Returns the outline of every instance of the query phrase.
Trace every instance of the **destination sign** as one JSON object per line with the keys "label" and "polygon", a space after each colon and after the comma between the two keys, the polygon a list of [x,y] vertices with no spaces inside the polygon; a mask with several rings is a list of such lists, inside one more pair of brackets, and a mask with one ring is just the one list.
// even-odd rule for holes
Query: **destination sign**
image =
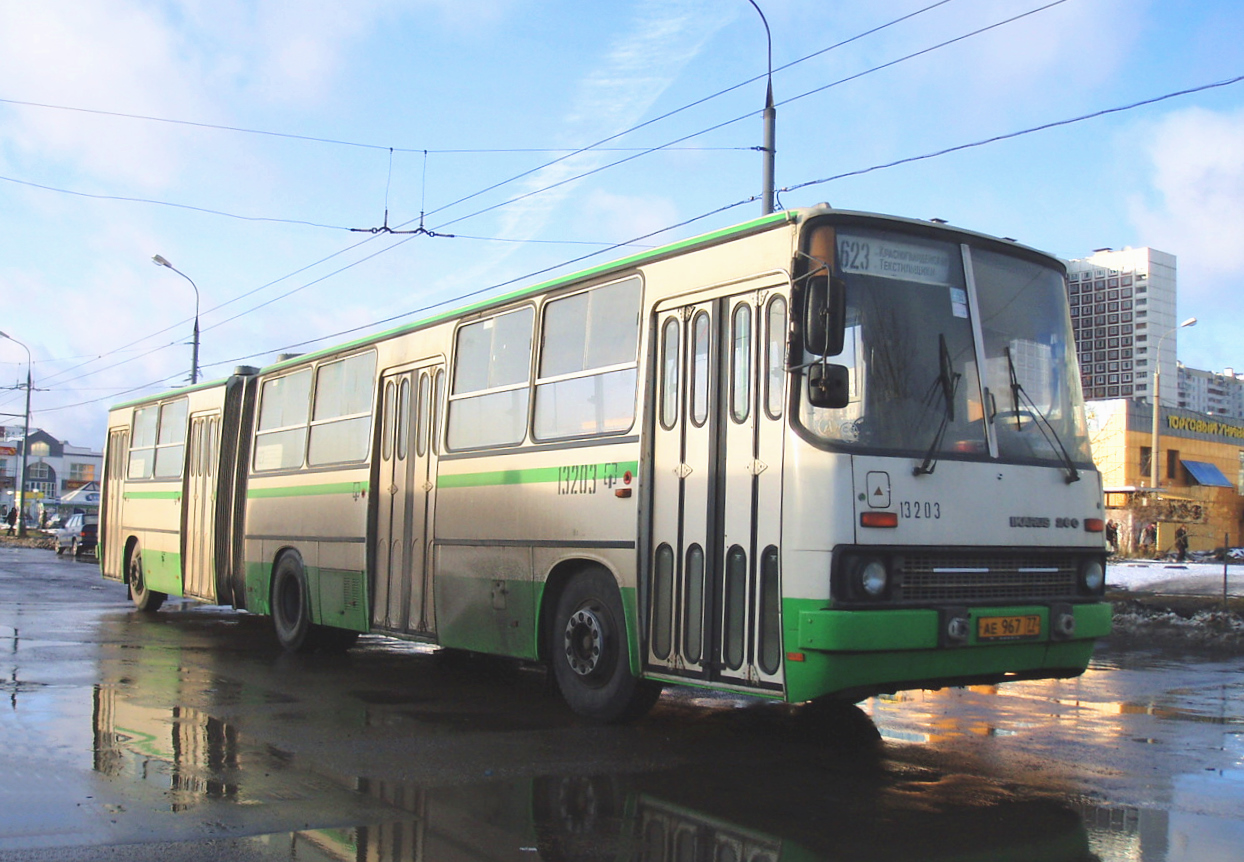
{"label": "destination sign", "polygon": [[840,233],[838,239],[838,260],[841,271],[928,284],[945,285],[950,284],[951,255],[941,248],[883,238]]}

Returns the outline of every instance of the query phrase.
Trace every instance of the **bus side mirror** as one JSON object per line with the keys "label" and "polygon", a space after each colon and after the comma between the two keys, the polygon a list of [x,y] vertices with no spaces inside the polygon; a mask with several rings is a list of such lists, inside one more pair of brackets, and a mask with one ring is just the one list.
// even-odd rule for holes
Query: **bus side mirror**
{"label": "bus side mirror", "polygon": [[837,356],[843,349],[846,313],[845,284],[842,280],[819,274],[808,279],[806,291],[804,323],[804,347],[808,353],[819,356]]}
{"label": "bus side mirror", "polygon": [[808,398],[811,405],[818,408],[829,408],[836,409],[846,407],[849,402],[849,370],[846,366],[829,364],[815,363],[807,367]]}

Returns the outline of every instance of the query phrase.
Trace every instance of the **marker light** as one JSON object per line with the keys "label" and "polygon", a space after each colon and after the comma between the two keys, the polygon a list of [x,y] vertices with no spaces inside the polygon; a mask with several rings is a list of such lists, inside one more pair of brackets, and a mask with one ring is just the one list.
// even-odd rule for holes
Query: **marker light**
{"label": "marker light", "polygon": [[894,512],[871,511],[861,512],[860,519],[860,525],[863,527],[872,527],[895,528],[898,526],[898,515]]}

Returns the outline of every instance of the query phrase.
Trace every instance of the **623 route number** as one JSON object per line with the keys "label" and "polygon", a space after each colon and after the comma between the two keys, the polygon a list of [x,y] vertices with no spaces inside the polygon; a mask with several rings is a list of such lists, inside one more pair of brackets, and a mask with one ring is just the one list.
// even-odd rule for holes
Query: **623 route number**
{"label": "623 route number", "polygon": [[913,520],[936,520],[941,518],[940,501],[899,501],[899,513],[901,518]]}

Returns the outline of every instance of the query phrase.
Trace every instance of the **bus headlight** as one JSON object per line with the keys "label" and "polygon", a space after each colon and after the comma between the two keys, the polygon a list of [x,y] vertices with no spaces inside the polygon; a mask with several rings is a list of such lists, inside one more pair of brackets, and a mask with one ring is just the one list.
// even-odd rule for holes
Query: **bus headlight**
{"label": "bus headlight", "polygon": [[1081,584],[1085,591],[1094,594],[1101,593],[1105,580],[1104,569],[1100,561],[1095,558],[1086,562],[1081,568]]}
{"label": "bus headlight", "polygon": [[882,598],[886,592],[888,584],[888,572],[884,562],[877,558],[872,558],[862,562],[856,573],[856,586],[861,593],[869,598],[876,599]]}

